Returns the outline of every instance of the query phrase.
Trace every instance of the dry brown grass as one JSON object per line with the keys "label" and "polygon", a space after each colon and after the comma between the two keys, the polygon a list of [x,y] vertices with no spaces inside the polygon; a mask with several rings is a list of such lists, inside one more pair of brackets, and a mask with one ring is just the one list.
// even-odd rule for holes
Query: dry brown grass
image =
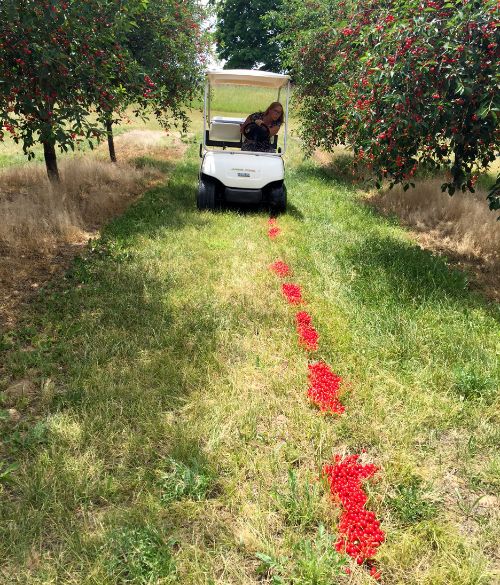
{"label": "dry brown grass", "polygon": [[458,192],[451,197],[441,191],[440,186],[443,181],[439,179],[430,179],[418,182],[416,187],[405,192],[401,187],[370,194],[368,201],[383,213],[396,215],[401,222],[413,230],[420,245],[424,248],[433,250],[446,255],[452,264],[468,271],[471,275],[473,283],[491,298],[500,300],[500,224],[497,220],[497,214],[489,210],[486,200],[486,191],[477,190],[475,194]]}
{"label": "dry brown grass", "polygon": [[148,186],[164,178],[164,173],[151,165],[135,166],[132,159],[146,155],[156,159],[171,160],[179,158],[187,147],[176,137],[165,137],[164,131],[134,130],[116,137],[115,145],[119,162],[112,165],[107,157],[107,145],[103,145],[93,154],[59,159],[61,182],[57,185],[50,184],[43,164],[32,164],[7,168],[0,173],[0,323],[12,324],[17,307],[32,291],[66,265],[71,257],[112,218],[119,215],[134,201],[139,198]]}
{"label": "dry brown grass", "polygon": [[[490,298],[500,301],[500,223],[497,219],[498,213],[490,211],[486,199],[487,191],[479,189],[474,194],[458,192],[451,197],[440,190],[444,179],[440,177],[418,181],[415,188],[410,188],[406,192],[400,187],[378,191],[371,188],[366,169],[360,169],[354,173],[351,163],[351,154],[345,149],[340,147],[332,154],[316,151],[315,158],[330,174],[338,179],[366,189],[365,200],[384,215],[395,215],[406,227],[410,228],[421,247],[446,256],[451,265],[467,271],[471,277],[471,284],[480,290]],[[498,172],[499,163],[494,163],[493,172]]]}
{"label": "dry brown grass", "polygon": [[431,236],[439,238],[443,245],[466,257],[480,259],[486,263],[496,262],[500,254],[500,223],[496,221],[498,215],[489,210],[486,200],[486,193],[481,191],[474,193],[457,193],[451,197],[440,190],[441,180],[434,179],[420,182],[415,187],[404,192],[401,187],[374,195],[371,200],[382,212],[393,213],[420,232],[427,232]]}
{"label": "dry brown grass", "polygon": [[65,161],[60,164],[61,181],[60,185],[53,185],[47,180],[45,170],[42,166],[28,166],[9,169],[1,174],[2,185],[0,193],[0,214],[3,219],[0,229],[0,244],[16,250],[29,251],[34,250],[49,251],[60,242],[73,242],[85,236],[87,230],[91,230],[122,210],[129,200],[137,194],[137,189],[142,173],[132,168],[124,168],[124,165],[112,165],[93,159],[74,159]]}
{"label": "dry brown grass", "polygon": [[152,155],[157,148],[163,133],[148,131],[134,131],[116,138],[116,147],[123,161],[114,165],[104,160],[88,156],[61,160],[59,164],[61,179],[60,184],[54,185],[49,182],[43,165],[27,165],[9,168],[0,174],[0,214],[2,221],[0,228],[0,247],[21,251],[39,251],[48,252],[61,243],[72,243],[86,238],[89,231],[93,232],[111,218],[120,214],[142,191],[145,185],[162,177],[162,173],[149,165],[139,170],[127,161],[131,155],[137,156],[147,150]]}

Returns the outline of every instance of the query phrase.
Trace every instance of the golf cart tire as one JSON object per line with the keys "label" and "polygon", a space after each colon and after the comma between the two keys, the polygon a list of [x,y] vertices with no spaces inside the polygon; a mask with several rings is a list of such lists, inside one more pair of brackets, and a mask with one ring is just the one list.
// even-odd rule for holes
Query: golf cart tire
{"label": "golf cart tire", "polygon": [[284,184],[272,187],[269,194],[269,204],[271,211],[278,213],[282,213],[286,211],[287,199],[287,195],[286,188]]}
{"label": "golf cart tire", "polygon": [[197,206],[199,210],[211,210],[215,209],[216,205],[216,186],[214,182],[204,178],[200,178],[197,197]]}

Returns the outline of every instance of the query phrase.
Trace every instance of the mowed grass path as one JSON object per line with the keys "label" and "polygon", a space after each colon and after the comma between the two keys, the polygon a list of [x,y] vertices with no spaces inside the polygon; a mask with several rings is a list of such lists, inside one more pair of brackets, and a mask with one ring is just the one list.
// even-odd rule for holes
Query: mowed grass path
{"label": "mowed grass path", "polygon": [[[38,390],[34,396],[2,399],[24,415],[19,423],[1,422],[3,455],[20,466],[0,479],[0,582],[10,585],[164,583],[199,584],[293,583],[297,585],[374,582],[365,570],[353,566],[348,576],[332,548],[338,513],[318,475],[334,454],[366,451],[366,459],[380,466],[378,481],[368,483],[369,507],[377,513],[388,538],[376,556],[386,584],[494,584],[500,534],[497,515],[500,462],[498,453],[499,309],[468,293],[465,278],[414,245],[401,229],[359,204],[355,191],[294,154],[288,169],[290,211],[278,221],[284,233],[273,243],[268,238],[265,212],[196,212],[197,147],[193,146],[166,186],[158,186],[111,225],[61,282],[44,291],[21,327],[1,341],[5,371],[1,389],[22,378],[34,381]],[[343,399],[347,413],[340,418],[321,417],[307,402],[307,356],[297,347],[293,310],[282,300],[279,281],[266,267],[278,257],[290,264],[320,335],[320,357],[351,384]]]}

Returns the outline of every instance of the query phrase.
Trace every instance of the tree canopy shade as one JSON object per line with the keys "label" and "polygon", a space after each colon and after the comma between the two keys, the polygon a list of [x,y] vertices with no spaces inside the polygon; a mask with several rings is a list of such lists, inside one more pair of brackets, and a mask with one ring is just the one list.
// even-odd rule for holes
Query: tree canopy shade
{"label": "tree canopy shade", "polygon": [[[280,18],[289,50],[287,58],[296,82],[296,95],[301,108],[302,136],[309,148],[320,147],[328,150],[340,142],[352,147],[357,158],[372,167],[380,180],[385,177],[393,183],[409,185],[418,166],[422,164],[448,170],[450,178],[443,186],[451,194],[457,189],[472,190],[478,173],[486,169],[499,153],[500,139],[498,122],[500,113],[500,94],[498,80],[498,65],[500,54],[499,6],[495,0],[306,0],[289,0],[287,13]],[[497,206],[496,200],[492,198],[489,206]]]}
{"label": "tree canopy shade", "polygon": [[278,31],[275,20],[262,19],[268,12],[281,10],[282,0],[220,0],[216,5],[217,22],[215,36],[218,56],[226,61],[226,68],[245,69],[259,68],[265,70],[279,72],[283,71],[277,37]]}

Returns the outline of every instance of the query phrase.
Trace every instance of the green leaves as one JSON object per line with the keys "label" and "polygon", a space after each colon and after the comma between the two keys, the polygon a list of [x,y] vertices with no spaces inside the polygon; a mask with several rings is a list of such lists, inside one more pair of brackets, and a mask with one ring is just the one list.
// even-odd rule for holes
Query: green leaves
{"label": "green leaves", "polygon": [[102,548],[109,576],[113,581],[121,583],[146,585],[160,582],[165,584],[177,582],[177,570],[173,550],[175,543],[174,539],[167,539],[157,528],[145,525],[137,527],[123,527],[109,532],[106,536],[105,544]]}
{"label": "green leaves", "polygon": [[421,479],[415,476],[410,478],[407,482],[396,486],[393,493],[388,496],[388,504],[390,509],[402,525],[411,525],[434,517],[437,513],[437,508],[436,503],[432,501],[426,492],[425,487]]}
{"label": "green leaves", "polygon": [[301,136],[309,152],[318,147],[330,150],[338,143],[352,146],[371,167],[381,183],[385,177],[393,184],[409,185],[420,160],[452,173],[451,184],[445,187],[450,192],[459,189],[472,190],[476,174],[485,170],[489,164],[489,153],[499,153],[500,145],[497,131],[498,91],[496,77],[499,39],[495,24],[499,10],[494,0],[476,3],[429,0],[423,10],[419,2],[405,0],[382,3],[377,0],[340,3],[333,0],[321,0],[313,21],[304,16],[300,3],[294,2],[284,21],[285,34],[290,43],[288,61],[292,64],[302,125]]}
{"label": "green leaves", "polygon": [[[66,2],[47,2],[36,0],[26,3],[15,0],[6,0],[0,3],[0,46],[2,53],[0,64],[0,120],[13,128],[13,137],[22,143],[24,152],[31,158],[33,142],[40,140],[58,144],[63,151],[72,148],[86,137],[93,144],[104,135],[100,130],[103,119],[113,112],[118,119],[129,104],[136,103],[143,114],[154,110],[165,125],[169,116],[183,119],[183,105],[191,100],[199,84],[206,45],[200,26],[204,14],[196,0],[179,3],[174,0],[130,0],[125,3],[112,0],[73,0]],[[134,35],[139,35],[137,43],[133,43]]]}
{"label": "green leaves", "polygon": [[[489,203],[489,208],[492,210],[500,210],[500,174],[498,174],[495,183],[490,187],[487,198]],[[500,220],[500,215],[497,219]]]}
{"label": "green leaves", "polygon": [[19,464],[15,463],[11,463],[9,464],[4,462],[0,462],[0,483],[2,482],[9,481],[11,478],[11,474],[17,470],[19,466]]}
{"label": "green leaves", "polygon": [[161,500],[163,504],[168,504],[173,501],[184,499],[191,499],[194,501],[201,501],[208,497],[214,482],[213,474],[210,470],[205,468],[197,462],[193,461],[188,464],[169,458],[166,462],[166,470],[159,472],[159,484],[161,491]]}
{"label": "green leaves", "polygon": [[255,556],[261,562],[256,573],[267,579],[269,583],[276,585],[290,584],[295,585],[327,585],[338,582],[339,577],[343,574],[347,563],[346,558],[335,550],[335,538],[327,531],[323,525],[319,524],[314,538],[301,540],[293,547],[292,557],[276,556],[258,552]]}

